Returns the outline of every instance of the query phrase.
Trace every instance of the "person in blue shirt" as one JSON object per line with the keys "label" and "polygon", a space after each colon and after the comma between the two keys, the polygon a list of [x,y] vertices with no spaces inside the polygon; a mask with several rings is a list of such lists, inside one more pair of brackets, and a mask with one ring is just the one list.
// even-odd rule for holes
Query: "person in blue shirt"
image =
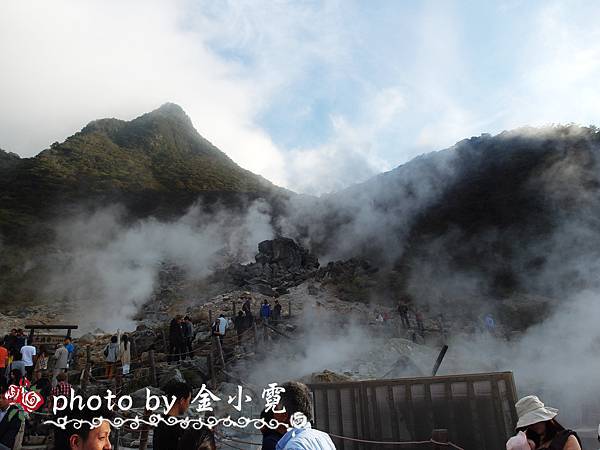
{"label": "person in blue shirt", "polygon": [[[312,414],[312,402],[310,392],[307,386],[302,383],[293,381],[282,384],[285,391],[280,393],[280,400],[274,411],[273,417],[279,422],[288,424],[293,417],[293,427],[285,433],[277,443],[276,450],[333,450],[337,449],[327,433],[311,428]],[[285,429],[282,424],[281,428]]]}
{"label": "person in blue shirt", "polygon": [[72,342],[70,337],[66,336],[64,340],[64,345],[68,352],[68,363],[69,367],[72,367],[73,363],[74,354],[75,348]]}
{"label": "person in blue shirt", "polygon": [[268,302],[269,301],[265,299],[263,305],[261,305],[260,313],[260,317],[261,317],[264,323],[268,323],[271,316],[272,315],[271,306]]}

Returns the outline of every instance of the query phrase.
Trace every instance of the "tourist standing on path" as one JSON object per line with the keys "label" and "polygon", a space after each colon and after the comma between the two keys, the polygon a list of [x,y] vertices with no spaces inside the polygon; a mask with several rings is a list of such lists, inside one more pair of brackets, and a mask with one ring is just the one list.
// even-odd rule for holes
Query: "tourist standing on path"
{"label": "tourist standing on path", "polygon": [[49,358],[46,350],[43,346],[39,351],[39,355],[37,356],[34,368],[34,379],[36,380],[40,378],[42,372],[48,371],[48,364]]}
{"label": "tourist standing on path", "polygon": [[169,331],[169,339],[168,362],[172,363],[178,361],[181,357],[182,350],[184,347],[184,338],[182,324],[182,316],[179,315],[171,320]]}
{"label": "tourist standing on path", "polygon": [[[180,417],[187,413],[192,399],[192,389],[186,382],[170,381],[164,389],[168,399],[174,398],[175,402],[168,412],[166,417]],[[177,425],[171,426],[166,423],[161,421],[155,429],[153,435],[153,450],[173,450],[178,448],[179,441],[182,436],[184,431],[182,427]]]}
{"label": "tourist standing on path", "polygon": [[119,351],[122,367],[122,371],[123,375],[128,375],[130,371],[131,357],[131,346],[128,335],[124,334],[121,338],[120,347],[120,351]]}
{"label": "tourist standing on path", "polygon": [[242,311],[239,311],[237,316],[234,319],[234,326],[236,330],[237,335],[237,339],[238,345],[241,345],[242,341],[242,335],[243,333],[246,329],[246,320]]}
{"label": "tourist standing on path", "polygon": [[120,349],[119,340],[117,335],[113,335],[110,342],[105,346],[104,353],[106,364],[105,376],[109,381],[113,378],[116,373],[116,367],[117,363],[120,359],[119,351]]}
{"label": "tourist standing on path", "polygon": [[6,372],[8,365],[9,357],[9,353],[7,348],[0,343],[0,389],[6,385]]}
{"label": "tourist standing on path", "polygon": [[405,302],[401,302],[398,307],[398,311],[401,319],[402,324],[405,329],[408,329],[410,326],[410,324],[408,316],[409,310],[408,306]]}
{"label": "tourist standing on path", "polygon": [[418,309],[415,313],[415,317],[417,324],[417,329],[420,336],[424,338],[425,336],[424,320],[422,312]]}
{"label": "tourist standing on path", "polygon": [[261,307],[260,312],[260,316],[263,322],[263,323],[268,324],[270,318],[272,314],[271,307],[267,300],[265,298],[264,302]]}
{"label": "tourist standing on path", "polygon": [[22,346],[20,350],[21,355],[21,359],[24,363],[27,377],[31,382],[33,380],[33,376],[36,354],[37,352],[35,347],[29,343],[29,344]]}
{"label": "tourist standing on path", "polygon": [[64,344],[59,346],[55,352],[53,357],[54,361],[53,375],[52,382],[52,386],[55,387],[57,383],[57,376],[59,373],[66,372],[68,368],[68,361],[69,353],[67,349]]}
{"label": "tourist standing on path", "polygon": [[272,314],[273,321],[276,325],[278,323],[281,317],[282,306],[278,300],[275,300],[275,303]]}
{"label": "tourist standing on path", "polygon": [[186,359],[186,357],[192,358],[193,356],[192,352],[193,352],[192,346],[193,338],[193,326],[192,321],[190,317],[186,315],[183,321],[182,326],[184,341],[184,350],[182,359]]}

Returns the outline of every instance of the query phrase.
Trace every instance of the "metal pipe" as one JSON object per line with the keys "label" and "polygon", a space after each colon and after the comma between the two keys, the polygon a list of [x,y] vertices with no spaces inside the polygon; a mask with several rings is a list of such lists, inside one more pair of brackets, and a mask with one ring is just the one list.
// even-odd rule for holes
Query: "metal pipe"
{"label": "metal pipe", "polygon": [[444,345],[441,350],[438,356],[436,361],[432,372],[432,376],[436,376],[436,375],[448,349],[448,345]]}

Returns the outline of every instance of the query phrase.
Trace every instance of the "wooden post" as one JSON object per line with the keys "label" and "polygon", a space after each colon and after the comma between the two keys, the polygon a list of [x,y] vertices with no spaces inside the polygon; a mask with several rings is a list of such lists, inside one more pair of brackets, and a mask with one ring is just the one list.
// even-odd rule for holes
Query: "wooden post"
{"label": "wooden post", "polygon": [[214,367],[213,356],[212,347],[212,343],[211,345],[211,350],[210,355],[207,355],[207,364],[209,371],[210,376],[212,381],[212,385],[213,389],[216,389],[216,379]]}
{"label": "wooden post", "polygon": [[221,343],[221,340],[219,336],[218,336],[213,339],[215,339],[220,359],[223,369],[227,368],[226,367],[225,362],[224,355]]}
{"label": "wooden post", "polygon": [[87,387],[89,378],[89,376],[91,369],[91,350],[89,345],[87,346],[86,347],[86,361],[83,372],[80,386],[83,392],[86,392]]}
{"label": "wooden post", "polygon": [[119,447],[120,436],[120,432],[121,430],[118,426],[115,431],[116,436],[115,437],[114,441],[113,450],[119,450],[120,446]]}
{"label": "wooden post", "polygon": [[[150,425],[143,425],[141,431],[140,435],[140,439],[139,450],[145,450],[147,449],[148,439],[149,429]],[[143,417],[145,421],[147,421],[151,415],[151,411],[145,408]]]}
{"label": "wooden post", "polygon": [[209,329],[212,329],[213,320],[212,317],[212,310],[209,310],[208,315],[209,313]]}
{"label": "wooden post", "polygon": [[158,387],[158,382],[156,369],[154,353],[154,350],[151,349],[149,352],[149,361],[151,372],[152,386]]}
{"label": "wooden post", "polygon": [[[441,444],[447,444],[448,442],[448,430],[446,429],[435,429],[432,433],[432,440]],[[445,449],[448,447],[445,445],[434,444],[433,447],[434,450],[440,450]]]}
{"label": "wooden post", "polygon": [[163,343],[164,349],[164,353],[167,354],[169,353],[169,350],[166,338],[165,328],[161,328],[161,332]]}
{"label": "wooden post", "polygon": [[291,300],[288,300],[288,317],[291,318],[292,316],[292,311]]}
{"label": "wooden post", "polygon": [[123,369],[117,364],[115,366],[115,375],[114,379],[115,385],[115,392],[120,392],[121,389],[123,384],[122,374],[119,371]]}
{"label": "wooden post", "polygon": [[131,348],[130,353],[131,351],[131,358],[132,360],[136,359],[137,355],[137,349],[135,344],[135,340],[131,339],[129,342],[129,344]]}
{"label": "wooden post", "polygon": [[236,309],[236,302],[235,300],[231,303],[233,303],[233,317],[235,318],[237,314]]}

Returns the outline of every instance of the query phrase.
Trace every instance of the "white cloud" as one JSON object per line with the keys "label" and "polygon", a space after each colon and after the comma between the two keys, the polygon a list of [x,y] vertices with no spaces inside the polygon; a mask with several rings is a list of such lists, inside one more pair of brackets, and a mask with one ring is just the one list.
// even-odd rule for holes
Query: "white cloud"
{"label": "white cloud", "polygon": [[217,57],[207,46],[202,31],[183,28],[185,4],[181,2],[137,1],[126,2],[108,1],[75,2],[66,0],[51,2],[26,1],[5,3],[0,18],[0,53],[2,57],[0,96],[3,100],[0,115],[1,146],[25,156],[34,155],[54,141],[61,141],[90,121],[102,117],[132,118],[169,101],[178,103],[187,111],[200,133],[220,147],[242,166],[268,177],[272,181],[284,184],[281,154],[267,134],[251,122],[261,103],[261,88],[240,75],[240,66]]}
{"label": "white cloud", "polygon": [[376,142],[378,134],[396,120],[405,108],[405,99],[399,89],[391,86],[369,96],[358,119],[351,123],[343,116],[330,116],[333,128],[333,137],[323,145],[313,148],[300,148],[289,152],[287,166],[293,183],[292,188],[305,193],[319,194],[339,190],[351,184],[361,182],[383,171],[391,169],[389,163],[378,155]]}
{"label": "white cloud", "polygon": [[597,18],[600,14],[600,3],[582,1],[569,3],[557,2],[545,2],[536,15],[531,27],[531,35],[524,39],[522,48],[515,49],[519,56],[516,81],[503,92],[507,100],[504,102],[504,128],[510,128],[526,125],[544,125],[554,123],[578,123],[584,125],[598,124],[598,105],[600,101],[600,87],[597,81],[600,77],[600,30],[597,25]]}
{"label": "white cloud", "polygon": [[[557,122],[597,123],[597,106],[600,100],[600,30],[594,25],[600,9],[597,3],[580,1],[573,5],[555,2],[533,6],[515,2],[498,7],[465,11],[456,5],[425,2],[414,8],[402,6],[365,10],[360,3],[325,0],[321,2],[173,0],[87,1],[58,0],[51,2],[25,0],[3,4],[0,16],[0,99],[0,147],[31,156],[55,141],[60,141],[95,118],[115,116],[128,120],[168,101],[179,103],[188,113],[199,132],[243,166],[283,186],[314,193],[340,188],[428,151],[445,148],[468,136],[511,128]],[[273,138],[260,121],[273,110],[280,114],[277,126],[309,136],[305,145]],[[512,31],[523,31],[516,47],[502,57],[488,56],[486,44],[499,50]],[[487,14],[499,17],[503,24],[475,43],[471,37],[480,35]],[[329,119],[329,131],[311,129],[313,117]]]}

